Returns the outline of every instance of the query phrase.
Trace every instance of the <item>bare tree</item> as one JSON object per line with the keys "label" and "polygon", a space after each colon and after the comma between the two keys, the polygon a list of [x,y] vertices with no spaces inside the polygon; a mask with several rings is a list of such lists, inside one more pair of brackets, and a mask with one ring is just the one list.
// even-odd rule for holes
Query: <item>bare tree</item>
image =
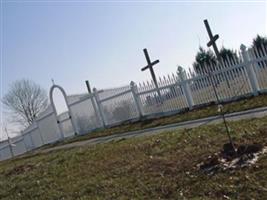
{"label": "bare tree", "polygon": [[34,82],[29,80],[23,79],[21,80],[16,81],[11,85],[10,89],[7,94],[3,97],[2,102],[13,115],[14,116],[13,118],[14,122],[19,122],[22,126],[27,126],[33,123],[34,119],[42,112],[47,108],[48,103],[48,99],[46,91]]}

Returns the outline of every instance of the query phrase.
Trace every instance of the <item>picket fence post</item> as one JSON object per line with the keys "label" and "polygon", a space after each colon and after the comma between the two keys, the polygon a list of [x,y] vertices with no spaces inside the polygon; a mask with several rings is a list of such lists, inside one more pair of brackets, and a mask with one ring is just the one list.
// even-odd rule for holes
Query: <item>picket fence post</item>
{"label": "picket fence post", "polygon": [[93,88],[93,94],[95,98],[98,109],[100,114],[101,122],[104,128],[105,126],[106,128],[105,116],[104,114],[102,105],[100,101],[99,94],[99,93],[96,88]]}
{"label": "picket fence post", "polygon": [[[177,72],[177,76],[178,76],[180,81],[181,87],[185,95],[186,100],[190,111],[191,109],[192,111],[194,104],[194,103],[191,90],[189,83],[190,79],[188,79],[188,77],[184,68],[180,66],[178,66]],[[191,71],[189,68],[190,72],[191,74]]]}
{"label": "picket fence post", "polygon": [[189,110],[192,110],[194,105],[194,103],[192,95],[191,89],[189,85],[189,80],[187,79],[188,80],[183,80],[181,83],[182,88],[184,92],[186,99],[187,102],[189,107]]}
{"label": "picket fence post", "polygon": [[97,119],[100,119],[101,121],[102,126],[104,126],[104,125],[101,115],[98,111],[97,109],[98,107],[96,104],[96,100],[95,99],[97,98],[94,98],[94,94],[92,93],[90,94],[93,94],[91,98],[90,98],[94,111],[94,112],[97,117]]}
{"label": "picket fence post", "polygon": [[74,135],[78,135],[79,134],[78,129],[76,126],[75,122],[74,121],[73,116],[74,116],[69,104],[67,97],[66,99],[66,103],[68,110],[68,112],[71,123],[74,130]]}
{"label": "picket fence post", "polygon": [[92,104],[94,111],[95,114],[98,120],[97,121],[100,119],[101,120],[101,124],[103,127],[103,122],[101,118],[100,114],[97,109],[98,108],[96,104],[95,97],[94,93],[91,92],[91,88],[88,80],[85,81],[88,93],[90,96],[91,97],[90,100]]}
{"label": "picket fence post", "polygon": [[244,63],[247,70],[248,76],[252,91],[253,95],[256,96],[259,94],[260,88],[259,90],[259,85],[255,71],[251,62],[250,64],[250,59],[247,49],[246,51],[246,46],[243,44],[241,44],[240,48]]}
{"label": "picket fence post", "polygon": [[38,120],[35,119],[34,122],[36,124],[40,137],[42,144],[43,146],[45,144],[44,140],[41,129],[40,128],[38,122],[39,124]]}
{"label": "picket fence post", "polygon": [[28,151],[28,150],[25,140],[25,135],[28,134],[29,134],[30,140],[31,140],[31,144],[32,144],[30,148],[32,148],[29,150],[35,149],[35,145],[33,141],[32,135],[32,131],[29,132],[31,133],[28,133],[24,131],[20,131],[21,135],[23,138],[24,145],[26,150]]}
{"label": "picket fence post", "polygon": [[139,118],[142,118],[143,114],[142,108],[142,104],[140,98],[138,94],[137,85],[136,86],[135,82],[131,81],[130,84],[130,86],[133,96],[137,109],[138,110]]}
{"label": "picket fence post", "polygon": [[31,137],[31,134],[29,133],[31,140],[31,144],[32,144],[30,148],[31,149],[28,149],[25,141],[25,137],[22,130],[21,132],[20,130],[20,134],[22,138],[22,139],[26,152],[30,151],[30,150],[34,149],[33,145],[34,145],[33,141]]}

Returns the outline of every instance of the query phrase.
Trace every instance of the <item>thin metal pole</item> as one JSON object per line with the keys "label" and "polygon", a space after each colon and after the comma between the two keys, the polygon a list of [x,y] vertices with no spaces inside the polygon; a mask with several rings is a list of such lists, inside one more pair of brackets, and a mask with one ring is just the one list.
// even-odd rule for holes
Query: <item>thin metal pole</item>
{"label": "thin metal pole", "polygon": [[[227,135],[230,143],[234,151],[236,152],[236,150],[232,139],[230,133],[229,127],[228,127],[224,113],[220,111],[220,114],[223,120],[224,125],[226,129]],[[220,100],[215,86],[213,80],[214,76],[212,72],[211,73],[209,69],[208,75],[209,74],[211,78],[211,82],[215,95],[216,99],[218,104],[220,104]]]}

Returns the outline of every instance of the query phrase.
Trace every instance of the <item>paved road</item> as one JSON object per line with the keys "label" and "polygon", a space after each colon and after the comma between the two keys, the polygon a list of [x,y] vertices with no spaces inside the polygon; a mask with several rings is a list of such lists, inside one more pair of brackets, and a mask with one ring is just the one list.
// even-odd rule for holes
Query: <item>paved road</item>
{"label": "paved road", "polygon": [[[158,126],[158,127],[141,130],[123,133],[91,139],[83,141],[74,142],[72,143],[54,147],[47,149],[42,150],[39,152],[43,153],[61,149],[65,149],[87,145],[93,145],[101,143],[105,143],[113,141],[135,137],[136,137],[159,134],[160,133],[166,131],[181,129],[198,127],[198,126],[206,124],[213,124],[222,122],[221,116],[211,116],[213,117],[209,117],[195,120],[177,123],[163,126]],[[267,116],[267,107],[261,107],[263,108],[258,108],[246,111],[243,111],[229,114],[225,115],[226,119],[229,121],[235,121],[243,119],[257,118],[261,118],[262,117]]]}

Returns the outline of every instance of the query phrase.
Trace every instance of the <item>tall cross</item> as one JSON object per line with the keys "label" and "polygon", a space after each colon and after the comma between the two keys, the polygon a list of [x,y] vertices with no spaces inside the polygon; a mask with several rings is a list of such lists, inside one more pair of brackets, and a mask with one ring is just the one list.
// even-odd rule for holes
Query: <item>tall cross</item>
{"label": "tall cross", "polygon": [[211,30],[207,19],[205,19],[204,22],[205,26],[209,36],[210,40],[207,44],[208,47],[212,46],[216,55],[219,61],[220,55],[220,54],[217,47],[216,42],[216,41],[219,37],[219,35],[217,34],[213,36],[212,32]]}
{"label": "tall cross", "polygon": [[[207,44],[208,47],[212,46],[219,62],[220,64],[221,59],[220,54],[217,47],[216,42],[216,41],[219,37],[219,35],[217,34],[213,36],[207,19],[205,19],[204,22],[205,26],[209,36],[210,40]],[[230,134],[230,131],[228,126],[226,122],[226,119],[223,112],[220,112],[221,115],[225,126],[228,138],[232,148],[234,151],[235,153],[236,151],[232,138]],[[215,87],[216,87],[212,80],[211,83],[218,103],[220,106],[220,100],[217,92]],[[226,78],[227,84],[230,89],[230,87],[229,82],[227,78],[226,76]]]}
{"label": "tall cross", "polygon": [[[217,58],[219,62],[219,64],[223,64],[220,62],[222,61],[221,58],[219,51],[216,44],[216,41],[219,37],[219,35],[217,34],[213,36],[212,32],[211,30],[207,19],[205,19],[204,22],[205,26],[209,36],[210,40],[207,44],[208,47],[212,46],[216,55]],[[228,88],[230,88],[230,84],[228,79],[229,78],[225,77]]]}
{"label": "tall cross", "polygon": [[162,104],[162,100],[160,92],[157,81],[153,67],[155,65],[159,63],[159,60],[154,60],[156,61],[151,62],[149,55],[147,51],[147,49],[143,49],[144,55],[145,53],[146,60],[148,65],[142,68],[141,71],[146,71],[144,70],[149,69],[150,71],[151,76],[157,90],[158,96],[159,94],[160,101]]}

